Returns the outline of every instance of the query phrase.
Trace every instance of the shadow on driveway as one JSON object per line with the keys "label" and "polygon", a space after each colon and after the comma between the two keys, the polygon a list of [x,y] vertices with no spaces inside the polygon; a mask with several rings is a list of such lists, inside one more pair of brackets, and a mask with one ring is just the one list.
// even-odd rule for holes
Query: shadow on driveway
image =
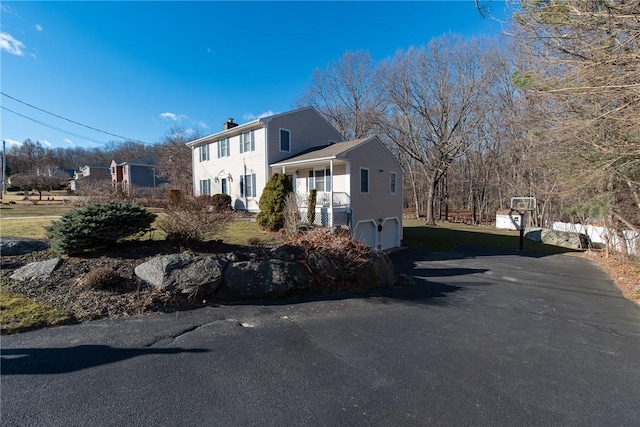
{"label": "shadow on driveway", "polygon": [[156,348],[142,348],[138,349],[128,348],[116,348],[105,345],[80,345],[80,346],[61,348],[47,348],[3,349],[1,353],[0,370],[1,375],[27,375],[60,374],[72,372],[96,366],[108,364],[144,355],[157,354],[197,353],[209,351],[204,349]]}

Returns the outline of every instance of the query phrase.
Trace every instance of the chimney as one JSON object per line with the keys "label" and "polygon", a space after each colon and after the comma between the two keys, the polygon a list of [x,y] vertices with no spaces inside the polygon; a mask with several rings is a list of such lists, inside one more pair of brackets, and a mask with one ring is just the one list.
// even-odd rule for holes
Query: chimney
{"label": "chimney", "polygon": [[230,118],[224,123],[223,128],[224,130],[228,130],[237,126],[239,125],[233,121],[235,120],[232,118]]}

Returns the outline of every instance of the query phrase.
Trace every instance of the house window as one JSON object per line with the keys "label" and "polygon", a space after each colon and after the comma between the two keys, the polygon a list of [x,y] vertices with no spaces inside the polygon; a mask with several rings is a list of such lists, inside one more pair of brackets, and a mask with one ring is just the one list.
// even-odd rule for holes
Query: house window
{"label": "house window", "polygon": [[220,140],[217,144],[218,148],[217,152],[218,158],[231,156],[230,155],[229,142],[228,138],[227,138]]}
{"label": "house window", "polygon": [[280,129],[280,151],[285,152],[290,152],[291,148],[290,131],[285,129]]}
{"label": "house window", "polygon": [[397,193],[397,173],[395,172],[391,172],[390,175],[390,194],[392,195],[396,195]]}
{"label": "house window", "polygon": [[199,147],[199,158],[200,162],[202,162],[210,160],[209,145],[210,144],[206,144]]}
{"label": "house window", "polygon": [[241,197],[256,197],[256,174],[252,174],[248,175],[240,175],[240,191]]}
{"label": "house window", "polygon": [[325,170],[321,170],[309,171],[308,190],[315,188],[318,192],[331,192],[331,181],[330,168]]}
{"label": "house window", "polygon": [[369,169],[367,168],[360,168],[360,193],[369,193]]}
{"label": "house window", "polygon": [[240,153],[255,151],[254,131],[250,131],[244,133],[240,135]]}
{"label": "house window", "polygon": [[205,179],[207,180],[200,180],[200,195],[211,195],[211,186],[210,179]]}

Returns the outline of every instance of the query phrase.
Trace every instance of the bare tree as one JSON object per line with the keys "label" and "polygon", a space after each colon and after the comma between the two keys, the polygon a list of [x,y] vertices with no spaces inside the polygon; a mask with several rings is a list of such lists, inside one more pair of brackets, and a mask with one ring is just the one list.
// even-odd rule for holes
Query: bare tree
{"label": "bare tree", "polygon": [[11,184],[18,187],[22,190],[29,191],[36,191],[39,195],[39,200],[42,200],[42,193],[46,191],[51,191],[64,186],[70,179],[70,177],[66,175],[58,173],[53,173],[51,174],[18,174],[11,177]]}
{"label": "bare tree", "polygon": [[306,91],[295,102],[296,107],[313,106],[348,140],[372,135],[379,117],[385,107],[375,80],[375,65],[369,53],[364,51],[346,51],[340,60],[330,64],[323,70],[316,69]]}
{"label": "bare tree", "polygon": [[[512,32],[519,49],[526,57],[525,65],[513,75],[522,91],[538,105],[542,113],[538,117],[540,127],[539,138],[545,140],[545,166],[553,175],[552,179],[558,183],[558,191],[566,202],[583,205],[591,200],[602,212],[601,218],[617,229],[624,227],[640,231],[640,85],[640,71],[638,56],[640,49],[640,5],[636,2],[607,0],[570,2],[554,0],[541,2],[518,2]],[[602,206],[602,200],[609,200],[609,206]]]}
{"label": "bare tree", "polygon": [[188,132],[182,128],[177,127],[171,129],[164,137],[161,143],[157,147],[157,156],[158,162],[157,169],[159,176],[167,179],[170,183],[172,188],[178,189],[185,194],[192,194],[192,186],[191,149],[185,145],[188,142],[202,137],[198,132]]}
{"label": "bare tree", "polygon": [[438,186],[454,161],[476,143],[475,136],[476,130],[483,124],[484,116],[479,114],[476,106],[483,100],[481,95],[489,89],[493,73],[490,62],[491,52],[485,40],[464,40],[456,36],[447,36],[432,40],[426,48],[415,48],[399,52],[381,67],[381,78],[384,83],[385,94],[389,109],[382,122],[382,126],[388,138],[420,166],[428,185],[426,197],[426,218],[429,223],[434,223],[434,203]]}

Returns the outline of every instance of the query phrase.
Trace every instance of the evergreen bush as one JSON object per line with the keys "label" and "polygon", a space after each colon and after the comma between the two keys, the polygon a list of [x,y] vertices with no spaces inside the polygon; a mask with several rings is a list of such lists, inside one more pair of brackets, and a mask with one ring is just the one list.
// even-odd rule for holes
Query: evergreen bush
{"label": "evergreen bush", "polygon": [[51,246],[55,251],[65,254],[73,254],[80,253],[86,250],[104,247],[119,240],[148,230],[157,216],[131,201],[108,201],[81,208],[73,209],[62,216],[60,220],[53,221],[46,229],[51,241]]}
{"label": "evergreen bush", "polygon": [[307,213],[307,221],[309,225],[313,225],[315,221],[316,209],[317,190],[315,189],[311,189],[309,195]]}
{"label": "evergreen bush", "polygon": [[261,195],[259,203],[260,211],[256,217],[256,221],[261,227],[272,231],[276,231],[284,227],[284,211],[287,194],[293,192],[293,188],[291,182],[286,174],[278,173],[272,176],[267,183]]}

